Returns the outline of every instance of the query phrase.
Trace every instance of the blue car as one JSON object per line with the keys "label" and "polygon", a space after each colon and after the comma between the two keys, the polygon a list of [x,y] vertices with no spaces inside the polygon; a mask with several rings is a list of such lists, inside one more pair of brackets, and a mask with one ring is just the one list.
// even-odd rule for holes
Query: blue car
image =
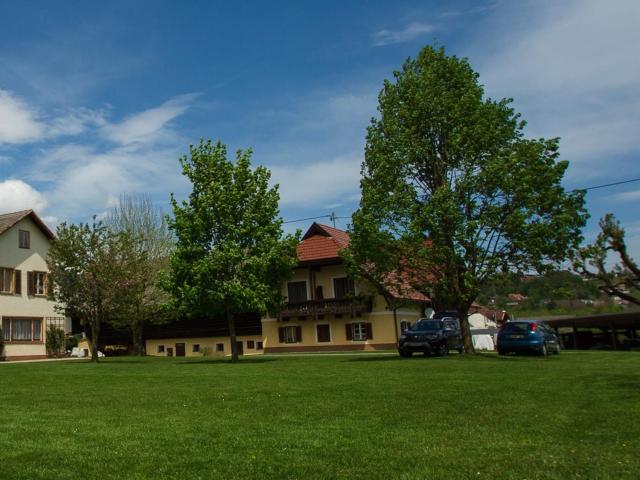
{"label": "blue car", "polygon": [[545,356],[549,353],[560,354],[560,345],[558,337],[552,329],[544,323],[536,320],[509,321],[501,328],[498,334],[497,345],[497,350],[500,355],[504,355],[508,353],[536,353]]}

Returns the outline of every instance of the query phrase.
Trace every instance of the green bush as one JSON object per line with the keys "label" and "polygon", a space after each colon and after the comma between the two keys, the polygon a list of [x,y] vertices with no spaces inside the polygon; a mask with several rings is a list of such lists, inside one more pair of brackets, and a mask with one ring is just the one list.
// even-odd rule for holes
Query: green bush
{"label": "green bush", "polygon": [[65,339],[65,351],[70,351],[74,348],[78,346],[78,338],[74,336],[67,336]]}
{"label": "green bush", "polygon": [[2,329],[0,326],[0,360],[3,360],[4,358],[4,338]]}
{"label": "green bush", "polygon": [[51,324],[47,329],[46,341],[46,345],[47,355],[50,356],[56,357],[61,355],[65,346],[65,334],[63,330]]}

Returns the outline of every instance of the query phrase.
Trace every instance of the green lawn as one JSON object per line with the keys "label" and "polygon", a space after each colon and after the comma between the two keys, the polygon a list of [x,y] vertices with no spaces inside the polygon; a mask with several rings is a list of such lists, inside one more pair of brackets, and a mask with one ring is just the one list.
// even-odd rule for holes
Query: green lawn
{"label": "green lawn", "polygon": [[505,358],[489,355],[401,359],[392,355],[306,356],[246,358],[237,366],[221,360],[161,358],[125,358],[106,360],[97,365],[81,361],[0,365],[0,479],[20,479],[273,478],[360,478],[365,479],[412,478],[492,479],[577,478],[637,478],[640,471],[640,354],[617,352],[563,352],[560,356]]}

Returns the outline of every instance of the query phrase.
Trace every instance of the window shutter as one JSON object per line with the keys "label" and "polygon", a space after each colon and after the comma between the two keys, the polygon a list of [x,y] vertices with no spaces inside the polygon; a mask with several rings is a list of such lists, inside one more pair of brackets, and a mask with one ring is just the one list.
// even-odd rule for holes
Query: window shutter
{"label": "window shutter", "polygon": [[346,340],[352,340],[353,338],[353,334],[352,327],[350,323],[348,323],[345,325],[346,329]]}
{"label": "window shutter", "polygon": [[278,328],[279,339],[279,343],[285,343],[285,330],[282,326],[281,328]]}
{"label": "window shutter", "polygon": [[373,339],[372,327],[372,323],[366,323],[366,331],[368,341]]}
{"label": "window shutter", "polygon": [[49,294],[50,282],[50,275],[49,273],[45,273],[45,281],[44,290],[44,294],[47,295]]}
{"label": "window shutter", "polygon": [[298,342],[302,342],[302,330],[301,326],[297,326],[296,329],[296,341]]}
{"label": "window shutter", "polygon": [[27,273],[27,291],[28,295],[34,295],[35,293],[35,277],[34,272],[30,271],[28,272]]}
{"label": "window shutter", "polygon": [[21,274],[21,270],[15,270],[14,273],[14,293],[19,295],[20,293],[21,295],[21,279],[22,275]]}

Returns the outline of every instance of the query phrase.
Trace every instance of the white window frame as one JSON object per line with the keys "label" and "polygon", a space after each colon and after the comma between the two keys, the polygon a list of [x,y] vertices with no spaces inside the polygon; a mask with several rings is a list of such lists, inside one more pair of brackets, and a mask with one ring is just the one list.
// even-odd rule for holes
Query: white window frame
{"label": "white window frame", "polygon": [[291,325],[287,325],[287,326],[281,328],[284,328],[284,343],[287,344],[298,343],[299,341],[297,338],[297,330],[298,326]]}
{"label": "white window frame", "polygon": [[356,322],[351,324],[352,334],[352,341],[367,341],[367,331],[366,322]]}
{"label": "white window frame", "polygon": [[46,279],[47,273],[40,271],[33,271],[34,278],[34,295],[38,296],[42,296],[46,295]]}

